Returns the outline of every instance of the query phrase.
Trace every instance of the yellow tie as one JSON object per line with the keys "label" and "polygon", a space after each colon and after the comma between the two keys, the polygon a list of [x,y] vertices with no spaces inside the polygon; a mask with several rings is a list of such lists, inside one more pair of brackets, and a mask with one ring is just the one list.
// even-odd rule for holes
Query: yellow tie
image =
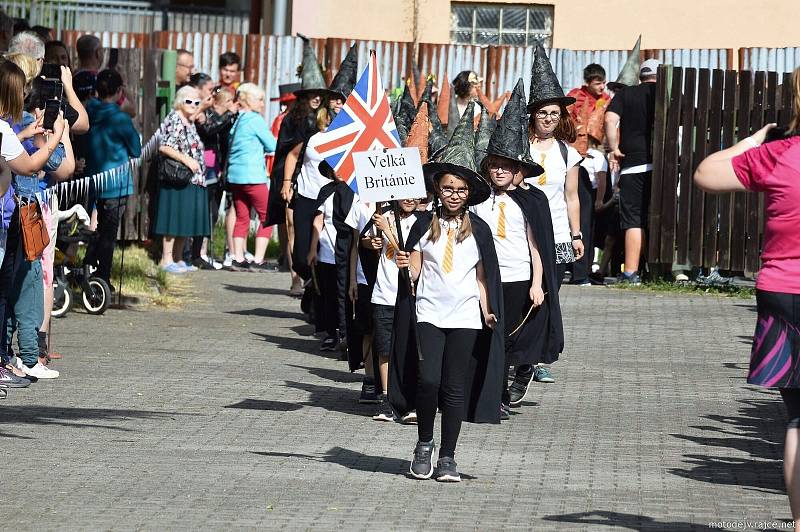
{"label": "yellow tie", "polygon": [[451,272],[453,268],[453,259],[455,232],[453,229],[448,227],[447,234],[447,243],[444,255],[442,264],[442,268],[445,274],[447,274]]}
{"label": "yellow tie", "polygon": [[[538,185],[543,187],[546,183],[547,179],[546,171],[539,176],[538,181]],[[544,165],[546,157],[546,153],[541,153],[540,156],[540,164],[544,170],[545,166]]]}
{"label": "yellow tie", "polygon": [[506,205],[505,202],[500,202],[498,205],[499,210],[499,214],[497,228],[497,234],[498,238],[502,239],[506,239],[506,226],[505,209]]}
{"label": "yellow tie", "polygon": [[395,254],[394,246],[390,243],[387,243],[386,257],[388,260],[392,260],[394,258]]}

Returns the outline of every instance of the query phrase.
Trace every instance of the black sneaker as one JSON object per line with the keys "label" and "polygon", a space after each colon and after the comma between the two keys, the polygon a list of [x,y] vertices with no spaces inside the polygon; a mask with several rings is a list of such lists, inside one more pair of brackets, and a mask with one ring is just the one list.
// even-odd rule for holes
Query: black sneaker
{"label": "black sneaker", "polygon": [[322,351],[326,351],[330,352],[334,351],[337,347],[338,343],[337,338],[328,336],[322,342],[320,349]]}
{"label": "black sneaker", "polygon": [[248,272],[252,271],[250,264],[246,261],[238,262],[240,261],[233,260],[230,267],[230,270],[236,272]]}
{"label": "black sneaker", "polygon": [[442,457],[437,461],[436,474],[436,481],[443,482],[460,482],[461,478],[457,470],[457,465],[453,458],[449,457]]}
{"label": "black sneaker", "polygon": [[192,261],[192,265],[193,265],[201,270],[215,270],[214,265],[209,262],[203,259],[202,257],[198,257]]}
{"label": "black sneaker", "polygon": [[391,406],[384,396],[382,395],[379,408],[377,413],[373,415],[372,419],[378,421],[383,421],[392,422],[396,420],[394,412]]}
{"label": "black sneaker", "polygon": [[534,374],[534,368],[531,366],[518,366],[513,382],[509,387],[509,402],[510,406],[517,406],[522,402],[528,390]]}
{"label": "black sneaker", "polygon": [[435,449],[435,445],[433,441],[427,443],[419,442],[415,445],[414,455],[411,463],[410,470],[411,475],[418,479],[429,479],[433,474],[434,470],[432,462],[432,455]]}
{"label": "black sneaker", "polygon": [[267,272],[279,272],[277,265],[264,261],[260,263],[254,262],[250,264],[250,269],[253,271],[262,273]]}
{"label": "black sneaker", "polygon": [[362,387],[360,396],[359,401],[360,404],[379,404],[381,400],[376,392],[376,387],[372,379],[365,378],[362,383]]}
{"label": "black sneaker", "polygon": [[0,367],[0,388],[23,388],[27,387],[31,384],[31,380],[14,375],[10,370]]}

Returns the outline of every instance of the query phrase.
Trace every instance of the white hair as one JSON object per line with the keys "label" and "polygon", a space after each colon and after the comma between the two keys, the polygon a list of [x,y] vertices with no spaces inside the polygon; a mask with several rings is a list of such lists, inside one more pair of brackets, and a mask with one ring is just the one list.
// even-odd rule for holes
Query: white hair
{"label": "white hair", "polygon": [[45,58],[45,44],[39,37],[39,36],[32,32],[25,31],[19,33],[12,38],[9,47],[9,52],[14,53],[22,53],[30,56],[37,60]]}
{"label": "white hair", "polygon": [[265,99],[265,91],[255,84],[247,82],[249,83],[244,83],[239,86],[237,92],[240,98],[244,95],[244,101],[251,104],[251,98],[260,99]]}
{"label": "white hair", "polygon": [[189,85],[185,85],[177,90],[173,103],[173,109],[178,109],[183,104],[185,99],[190,99],[190,93],[199,93],[196,87]]}

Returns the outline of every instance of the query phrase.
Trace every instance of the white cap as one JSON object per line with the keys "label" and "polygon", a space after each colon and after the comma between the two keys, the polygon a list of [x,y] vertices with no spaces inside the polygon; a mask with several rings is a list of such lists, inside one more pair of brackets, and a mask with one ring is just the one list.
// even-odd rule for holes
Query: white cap
{"label": "white cap", "polygon": [[646,59],[641,65],[639,73],[640,77],[656,75],[658,68],[662,63],[656,59]]}

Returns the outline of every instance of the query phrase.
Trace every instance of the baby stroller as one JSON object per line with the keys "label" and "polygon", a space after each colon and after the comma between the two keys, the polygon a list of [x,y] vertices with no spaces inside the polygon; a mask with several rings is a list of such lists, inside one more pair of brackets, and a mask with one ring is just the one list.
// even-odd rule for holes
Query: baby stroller
{"label": "baby stroller", "polygon": [[59,212],[55,255],[54,260],[54,300],[52,316],[61,317],[71,310],[75,300],[75,294],[80,290],[84,307],[89,314],[100,315],[106,311],[111,300],[111,289],[105,280],[92,275],[94,270],[91,266],[82,263],[77,254],[78,243],[88,244],[96,238],[96,233],[88,229],[89,217],[82,205],[75,205],[70,210]]}

